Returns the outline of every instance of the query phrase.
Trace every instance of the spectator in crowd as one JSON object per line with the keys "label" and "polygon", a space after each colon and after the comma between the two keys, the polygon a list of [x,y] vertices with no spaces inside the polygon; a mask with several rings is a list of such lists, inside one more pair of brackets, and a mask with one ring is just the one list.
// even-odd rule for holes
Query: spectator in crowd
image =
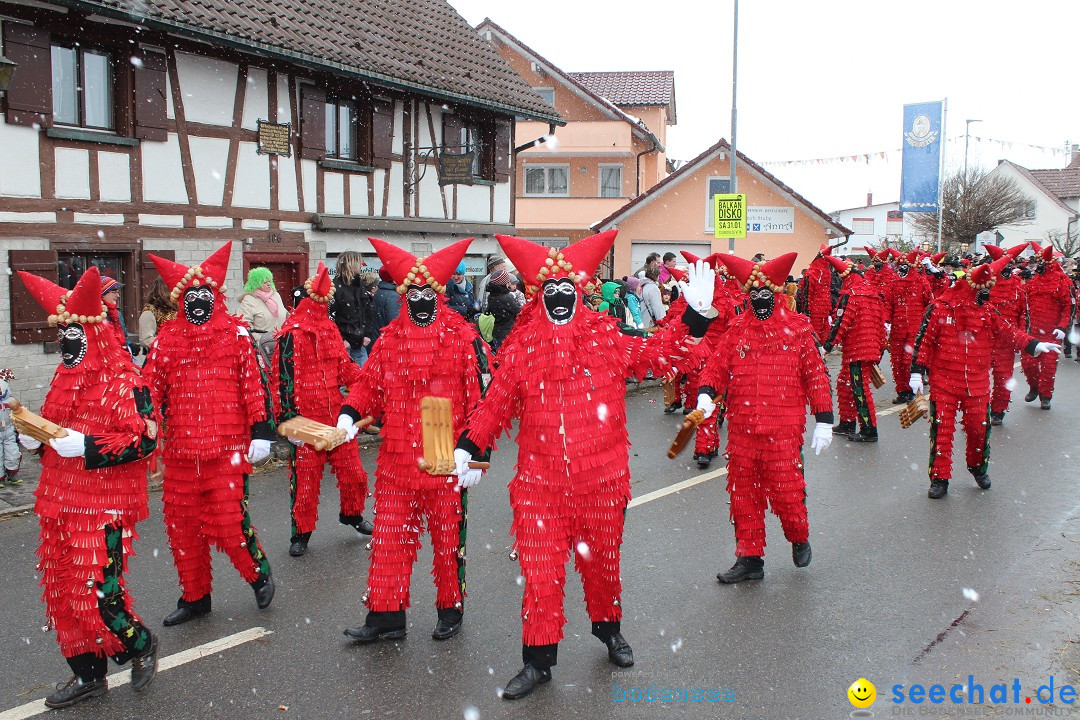
{"label": "spectator in crowd", "polygon": [[676,253],[668,252],[663,255],[663,264],[659,267],[660,273],[658,279],[658,283],[662,285],[666,285],[674,281],[670,269],[675,267],[677,258]]}
{"label": "spectator in crowd", "polygon": [[109,276],[101,276],[101,298],[107,309],[107,320],[121,348],[127,353],[128,357],[134,360],[134,354],[127,340],[126,324],[120,306],[121,295],[120,291],[124,284]]}
{"label": "spectator in crowd", "polygon": [[520,273],[511,276],[510,294],[514,297],[518,304],[519,308],[523,308],[527,299],[521,289],[524,285],[523,279]]}
{"label": "spectator in crowd", "polygon": [[372,299],[371,312],[371,326],[373,333],[373,342],[377,340],[383,328],[399,315],[401,307],[400,298],[395,285],[388,271],[384,268],[380,268],[378,272],[379,282]]}
{"label": "spectator in crowd", "polygon": [[652,252],[646,258],[645,264],[635,273],[636,276],[643,277],[643,273],[650,267],[655,267],[659,268],[661,258],[658,253]]}
{"label": "spectator in crowd", "polygon": [[497,271],[506,269],[506,262],[504,258],[497,256],[492,256],[487,263],[487,275],[481,279],[475,289],[474,295],[479,303],[479,312],[487,312],[488,293],[487,288],[491,275]]}
{"label": "spectator in crowd", "polygon": [[626,279],[624,284],[626,288],[625,297],[626,306],[631,316],[633,326],[640,330],[643,326],[642,319],[641,303],[639,294],[640,292],[641,280],[635,277]]}
{"label": "spectator in crowd", "polygon": [[153,282],[147,297],[147,301],[139,318],[139,330],[140,342],[145,352],[148,352],[151,345],[159,330],[164,323],[176,318],[178,304],[170,297],[170,289],[166,287],[163,281],[159,275]]}
{"label": "spectator in crowd", "polygon": [[349,353],[353,360],[362,366],[367,359],[371,338],[369,334],[370,320],[370,306],[361,271],[364,264],[360,252],[348,251],[338,256],[334,281],[336,291],[331,304],[330,313],[338,327],[343,339],[349,346]]}
{"label": "spectator in crowd", "polygon": [[641,292],[643,329],[648,330],[655,328],[658,321],[662,319],[667,311],[663,301],[661,291],[657,281],[659,277],[659,267],[651,266],[646,269],[645,278],[642,282],[640,290]]}
{"label": "spectator in crowd", "polygon": [[[446,299],[449,306],[469,321],[473,321],[481,306],[477,300],[472,282],[467,279],[465,274],[466,270],[465,262],[461,261],[456,268],[446,289]],[[489,283],[491,278],[486,278]]]}
{"label": "spectator in crowd", "polygon": [[521,307],[511,293],[512,276],[505,270],[500,270],[491,275],[488,286],[489,297],[488,306],[488,311],[494,318],[494,323],[490,345],[493,352],[497,352],[503,341],[510,332],[520,311]]}
{"label": "spectator in crowd", "polygon": [[283,324],[287,316],[287,308],[275,288],[271,271],[264,267],[255,267],[250,270],[242,293],[239,298],[239,314],[250,329],[260,351],[268,363],[273,354],[276,334]]}

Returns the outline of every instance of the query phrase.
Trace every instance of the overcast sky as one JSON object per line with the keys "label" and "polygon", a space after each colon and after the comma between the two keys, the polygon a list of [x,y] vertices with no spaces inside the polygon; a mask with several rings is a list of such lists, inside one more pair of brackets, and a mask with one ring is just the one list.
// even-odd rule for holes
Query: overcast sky
{"label": "overcast sky", "polygon": [[[827,211],[864,204],[869,190],[877,203],[898,200],[903,104],[948,98],[947,163],[963,163],[965,119],[982,119],[972,124],[969,162],[991,167],[1002,157],[1032,168],[1065,166],[1067,154],[1028,148],[1023,144],[1062,149],[1067,139],[1080,144],[1080,42],[1080,4],[1074,0],[903,2],[888,0],[741,0],[739,9],[738,148],[759,163],[892,152],[866,161],[765,166],[772,172]],[[664,2],[569,0],[523,3],[500,0],[448,0],[472,25],[490,18],[565,71],[630,70],[674,70],[679,124],[669,129],[668,157],[689,160],[721,138],[731,136],[732,0],[668,0]],[[1013,142],[1011,149],[986,139]]]}

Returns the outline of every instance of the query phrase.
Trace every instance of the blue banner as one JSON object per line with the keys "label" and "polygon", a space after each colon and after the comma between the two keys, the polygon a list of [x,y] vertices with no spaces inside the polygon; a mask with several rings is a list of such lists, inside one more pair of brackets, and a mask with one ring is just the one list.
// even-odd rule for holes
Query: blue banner
{"label": "blue banner", "polygon": [[942,101],[904,105],[904,132],[900,205],[900,210],[910,212],[936,212],[938,208],[942,139]]}

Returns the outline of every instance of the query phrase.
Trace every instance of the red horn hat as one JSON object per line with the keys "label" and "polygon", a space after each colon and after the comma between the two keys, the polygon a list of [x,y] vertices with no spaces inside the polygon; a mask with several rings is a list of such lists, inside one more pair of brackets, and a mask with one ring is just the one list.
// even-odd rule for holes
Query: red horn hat
{"label": "red horn hat", "polygon": [[419,258],[391,243],[375,238],[369,239],[395,284],[400,295],[405,293],[409,285],[428,285],[439,293],[445,293],[446,285],[454,271],[464,257],[473,239],[471,237],[456,242],[433,253],[427,257]]}
{"label": "red horn hat", "polygon": [[863,247],[864,250],[867,254],[869,259],[872,261],[877,258],[878,253],[874,249],[870,247]]}
{"label": "red horn hat", "polygon": [[826,257],[830,257],[832,253],[836,246],[831,245],[827,243],[823,243],[819,248],[819,252],[822,256]]}
{"label": "red horn hat", "polygon": [[998,260],[1005,255],[1005,251],[999,247],[994,245],[985,245],[983,248],[988,256],[994,261]]}
{"label": "red horn hat", "polygon": [[495,234],[500,245],[517,270],[521,272],[527,287],[534,293],[546,279],[570,278],[575,284],[580,284],[592,276],[613,245],[617,232],[616,228],[584,238],[562,249],[545,247],[519,237]]}
{"label": "red horn hat", "polygon": [[330,302],[336,290],[330,278],[328,269],[324,263],[320,261],[316,272],[314,276],[308,278],[304,283],[305,290],[308,297],[317,302],[325,304]]}
{"label": "red horn hat", "polygon": [[[752,288],[768,287],[775,292],[783,292],[785,283],[798,256],[797,252],[791,252],[765,262],[754,263],[733,255],[718,253],[717,257],[721,260],[735,279],[739,282],[744,292],[748,292]],[[834,259],[829,256],[830,262]]]}
{"label": "red horn hat", "polygon": [[992,287],[996,282],[1000,270],[994,270],[992,267],[1003,260],[1002,258],[990,265],[980,265],[964,275],[964,278],[971,287],[976,291]]}
{"label": "red horn hat", "polygon": [[189,268],[183,264],[152,254],[148,254],[169,290],[172,300],[178,300],[188,287],[196,287],[205,284],[221,292],[225,292],[225,283],[231,251],[232,242],[228,241],[202,262]]}
{"label": "red horn hat", "polygon": [[931,261],[934,265],[938,265],[945,258],[947,254],[946,252],[941,252],[931,255]]}
{"label": "red horn hat", "polygon": [[48,321],[50,325],[75,323],[92,324],[103,322],[106,317],[106,310],[100,294],[101,283],[99,269],[95,266],[91,266],[82,275],[72,291],[68,291],[46,279],[18,270],[19,276],[30,292],[49,315]]}
{"label": "red horn hat", "polygon": [[913,250],[902,257],[906,258],[907,264],[912,265],[917,263],[919,259],[920,253],[918,250]]}
{"label": "red horn hat", "polygon": [[826,258],[842,279],[845,277],[852,271],[853,263],[845,259],[829,256]]}
{"label": "red horn hat", "polygon": [[678,282],[685,282],[688,276],[687,272],[679,268],[675,267],[673,268],[669,268],[669,272],[674,279]]}

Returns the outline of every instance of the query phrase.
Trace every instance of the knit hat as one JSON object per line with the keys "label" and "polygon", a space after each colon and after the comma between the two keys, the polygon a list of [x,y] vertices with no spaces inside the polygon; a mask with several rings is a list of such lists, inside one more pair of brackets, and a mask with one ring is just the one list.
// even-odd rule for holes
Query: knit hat
{"label": "knit hat", "polygon": [[466,272],[466,265],[464,260],[462,260],[455,269],[454,274],[459,274],[464,275]]}
{"label": "knit hat", "polygon": [[378,275],[381,280],[385,282],[394,282],[392,277],[386,267],[380,267],[378,271]]}
{"label": "knit hat", "polygon": [[512,280],[510,273],[505,270],[499,270],[490,276],[489,283],[490,284],[500,285],[508,287]]}
{"label": "knit hat", "polygon": [[118,290],[125,285],[124,284],[109,276],[101,276],[101,295],[103,296],[107,293],[113,290]]}
{"label": "knit hat", "polygon": [[626,279],[626,284],[631,291],[635,291],[640,287],[641,283],[639,279],[635,277],[630,277]]}

